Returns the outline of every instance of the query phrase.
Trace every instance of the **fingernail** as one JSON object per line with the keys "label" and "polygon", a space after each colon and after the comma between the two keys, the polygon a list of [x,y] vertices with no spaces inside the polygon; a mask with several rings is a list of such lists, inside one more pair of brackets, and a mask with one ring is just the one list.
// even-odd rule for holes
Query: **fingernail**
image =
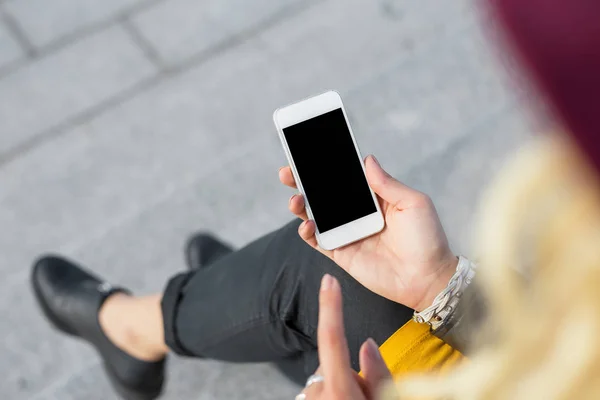
{"label": "fingernail", "polygon": [[379,350],[379,348],[375,341],[371,338],[370,338],[366,340],[367,348],[367,352],[369,357],[374,360],[382,360],[381,354]]}
{"label": "fingernail", "polygon": [[376,157],[373,155],[371,155],[372,160],[379,166],[380,166],[380,164]]}
{"label": "fingernail", "polygon": [[325,274],[322,279],[321,286],[321,291],[326,291],[331,289],[332,288],[333,280],[332,276],[328,274]]}
{"label": "fingernail", "polygon": [[288,202],[290,205],[293,199],[296,195],[292,195],[289,199],[289,202]]}

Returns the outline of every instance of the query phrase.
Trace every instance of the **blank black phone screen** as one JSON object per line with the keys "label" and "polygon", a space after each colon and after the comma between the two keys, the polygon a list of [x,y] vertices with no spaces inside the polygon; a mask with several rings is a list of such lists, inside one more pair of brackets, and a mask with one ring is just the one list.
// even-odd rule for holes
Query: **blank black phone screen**
{"label": "blank black phone screen", "polygon": [[284,136],[290,151],[319,232],[322,233],[376,212],[376,208],[348,127],[343,112],[340,108],[283,129]]}

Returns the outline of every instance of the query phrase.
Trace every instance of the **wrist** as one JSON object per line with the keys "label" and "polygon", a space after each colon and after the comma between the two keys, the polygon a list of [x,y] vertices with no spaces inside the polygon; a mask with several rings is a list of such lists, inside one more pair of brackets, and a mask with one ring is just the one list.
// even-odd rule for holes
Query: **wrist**
{"label": "wrist", "polygon": [[427,323],[434,331],[448,323],[448,320],[452,318],[458,306],[463,293],[467,287],[471,284],[476,272],[476,266],[469,260],[463,256],[459,256],[456,271],[451,278],[448,284],[434,299],[431,305],[421,311],[415,311],[413,317],[414,321],[418,323]]}
{"label": "wrist", "polygon": [[424,288],[424,293],[419,302],[412,307],[415,311],[419,312],[432,305],[433,302],[437,295],[441,293],[447,286],[450,280],[457,270],[459,259],[456,255],[451,254],[443,260],[440,264],[432,278],[431,282]]}

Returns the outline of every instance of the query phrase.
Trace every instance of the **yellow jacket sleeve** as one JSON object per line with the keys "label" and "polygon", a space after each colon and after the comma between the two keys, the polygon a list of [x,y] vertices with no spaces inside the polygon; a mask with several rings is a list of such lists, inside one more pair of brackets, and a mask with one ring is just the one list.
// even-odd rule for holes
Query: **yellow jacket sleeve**
{"label": "yellow jacket sleeve", "polygon": [[383,343],[380,347],[380,351],[385,362],[394,377],[401,377],[402,375],[435,371],[444,372],[452,368],[465,359],[464,355],[431,333],[430,328],[427,324],[420,324],[410,320]]}

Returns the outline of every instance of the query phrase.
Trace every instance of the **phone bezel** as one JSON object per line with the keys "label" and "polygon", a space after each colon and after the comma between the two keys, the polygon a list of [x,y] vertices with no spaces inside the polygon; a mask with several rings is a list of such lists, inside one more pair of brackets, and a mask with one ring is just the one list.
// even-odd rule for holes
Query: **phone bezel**
{"label": "phone bezel", "polygon": [[[343,104],[340,95],[335,91],[330,91],[278,109],[273,113],[273,119],[299,191],[304,196],[307,214],[310,219],[314,219],[310,206],[310,201],[306,196],[293,159],[283,132],[285,128],[337,109],[341,109],[350,133],[361,166],[366,180],[366,173],[363,159],[356,141]],[[317,230],[316,237],[319,246],[326,250],[333,250],[365,238],[381,231],[386,225],[376,196],[370,187],[368,187],[377,210],[373,213],[322,233]]]}

